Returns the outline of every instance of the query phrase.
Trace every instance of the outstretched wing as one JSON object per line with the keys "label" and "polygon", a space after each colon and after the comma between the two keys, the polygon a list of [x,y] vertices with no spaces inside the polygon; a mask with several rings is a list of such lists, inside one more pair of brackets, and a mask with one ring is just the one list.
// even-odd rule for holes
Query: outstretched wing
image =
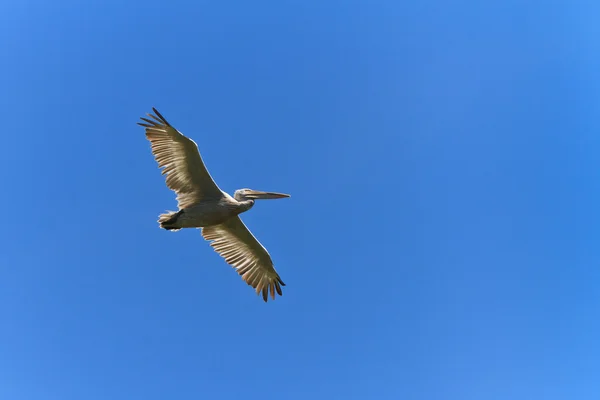
{"label": "outstretched wing", "polygon": [[274,300],[276,292],[282,296],[281,286],[285,286],[275,269],[269,253],[251,233],[239,217],[235,216],[224,223],[217,225],[202,228],[202,235],[206,240],[211,241],[210,245],[224,258],[226,262],[236,269],[238,273],[246,283],[256,289],[257,294],[261,293],[266,303],[269,293]]}
{"label": "outstretched wing", "polygon": [[218,198],[222,197],[222,192],[212,178],[206,168],[201,157],[195,142],[183,135],[168,123],[164,117],[153,107],[154,114],[147,114],[151,119],[142,117],[143,122],[137,124],[145,127],[146,135],[151,144],[152,152],[160,168],[164,168],[161,173],[166,175],[166,185],[177,194],[178,205],[181,210],[206,198]]}

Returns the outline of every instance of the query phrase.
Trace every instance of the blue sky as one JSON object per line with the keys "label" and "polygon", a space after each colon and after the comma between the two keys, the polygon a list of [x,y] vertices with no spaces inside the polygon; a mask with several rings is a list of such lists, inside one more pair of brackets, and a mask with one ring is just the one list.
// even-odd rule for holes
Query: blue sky
{"label": "blue sky", "polygon": [[[386,1],[120,2],[32,1],[6,3],[0,18],[2,137],[3,228],[0,232],[0,398],[13,400],[178,399],[442,399],[598,399],[600,395],[600,276],[599,227],[600,181],[600,51],[599,4],[572,2]],[[245,187],[291,193],[292,199],[259,203],[242,218],[270,252],[286,285],[283,297],[265,305],[203,240],[198,230],[169,233],[157,228],[157,214],[176,206],[174,194],[166,188],[137,119],[153,107],[198,144],[211,174],[226,192]]]}

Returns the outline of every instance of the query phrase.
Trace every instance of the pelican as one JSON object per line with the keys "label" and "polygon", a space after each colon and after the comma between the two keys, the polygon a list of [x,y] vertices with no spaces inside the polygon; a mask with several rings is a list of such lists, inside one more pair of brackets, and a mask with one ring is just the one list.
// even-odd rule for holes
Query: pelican
{"label": "pelican", "polygon": [[140,117],[144,121],[137,124],[145,128],[146,136],[150,143],[154,157],[166,178],[166,185],[177,194],[178,211],[161,214],[158,220],[160,227],[166,230],[175,231],[185,228],[200,228],[204,238],[227,263],[234,268],[246,283],[254,288],[257,294],[262,293],[263,300],[267,302],[269,293],[274,301],[276,293],[282,295],[281,286],[286,286],[276,271],[269,253],[247,228],[240,218],[240,214],[252,208],[257,199],[278,199],[291,197],[287,194],[246,189],[237,190],[232,197],[217,186],[205,166],[195,142],[184,135],[172,126],[154,107],[153,114],[147,114],[150,118]]}

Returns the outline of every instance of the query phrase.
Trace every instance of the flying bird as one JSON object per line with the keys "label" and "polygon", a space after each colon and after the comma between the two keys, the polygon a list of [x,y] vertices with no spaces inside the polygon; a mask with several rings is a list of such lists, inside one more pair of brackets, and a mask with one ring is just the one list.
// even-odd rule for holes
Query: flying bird
{"label": "flying bird", "polygon": [[153,155],[166,178],[166,185],[177,194],[178,211],[161,214],[158,221],[161,228],[171,231],[175,231],[185,228],[201,228],[202,235],[219,254],[233,267],[246,283],[254,288],[267,302],[269,293],[274,301],[276,293],[282,295],[281,286],[286,286],[276,271],[269,253],[247,228],[240,218],[240,214],[252,208],[257,199],[277,199],[291,197],[287,194],[246,189],[236,190],[233,197],[221,190],[212,178],[205,166],[195,142],[184,135],[172,126],[154,107],[153,114],[146,114],[150,118],[140,117],[144,121],[137,124],[145,128],[146,137],[150,142]]}

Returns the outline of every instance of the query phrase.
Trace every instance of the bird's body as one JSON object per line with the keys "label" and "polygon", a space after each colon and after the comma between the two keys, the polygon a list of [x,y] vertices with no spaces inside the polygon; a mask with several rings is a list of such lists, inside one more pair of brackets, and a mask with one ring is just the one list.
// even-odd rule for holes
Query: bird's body
{"label": "bird's body", "polygon": [[163,214],[159,217],[159,222],[161,227],[168,230],[177,230],[183,228],[200,228],[220,224],[237,215],[252,208],[252,204],[248,202],[239,202],[224,192],[222,197],[218,199],[205,199],[199,202],[177,212],[171,212]]}
{"label": "bird's body", "polygon": [[202,160],[196,144],[171,126],[159,112],[153,108],[155,115],[147,114],[152,119],[142,118],[145,123],[137,123],[146,128],[146,135],[151,144],[153,155],[166,176],[167,186],[177,193],[178,211],[161,214],[158,221],[161,228],[174,231],[184,228],[200,228],[205,239],[211,242],[211,246],[237,271],[248,284],[255,288],[257,293],[262,292],[263,298],[266,302],[269,293],[274,300],[276,292],[282,296],[281,286],[285,286],[275,269],[269,253],[250,232],[238,216],[253,207],[255,199],[274,199],[290,197],[286,194],[245,189],[237,190],[233,197],[221,190],[216,184],[208,172]]}

